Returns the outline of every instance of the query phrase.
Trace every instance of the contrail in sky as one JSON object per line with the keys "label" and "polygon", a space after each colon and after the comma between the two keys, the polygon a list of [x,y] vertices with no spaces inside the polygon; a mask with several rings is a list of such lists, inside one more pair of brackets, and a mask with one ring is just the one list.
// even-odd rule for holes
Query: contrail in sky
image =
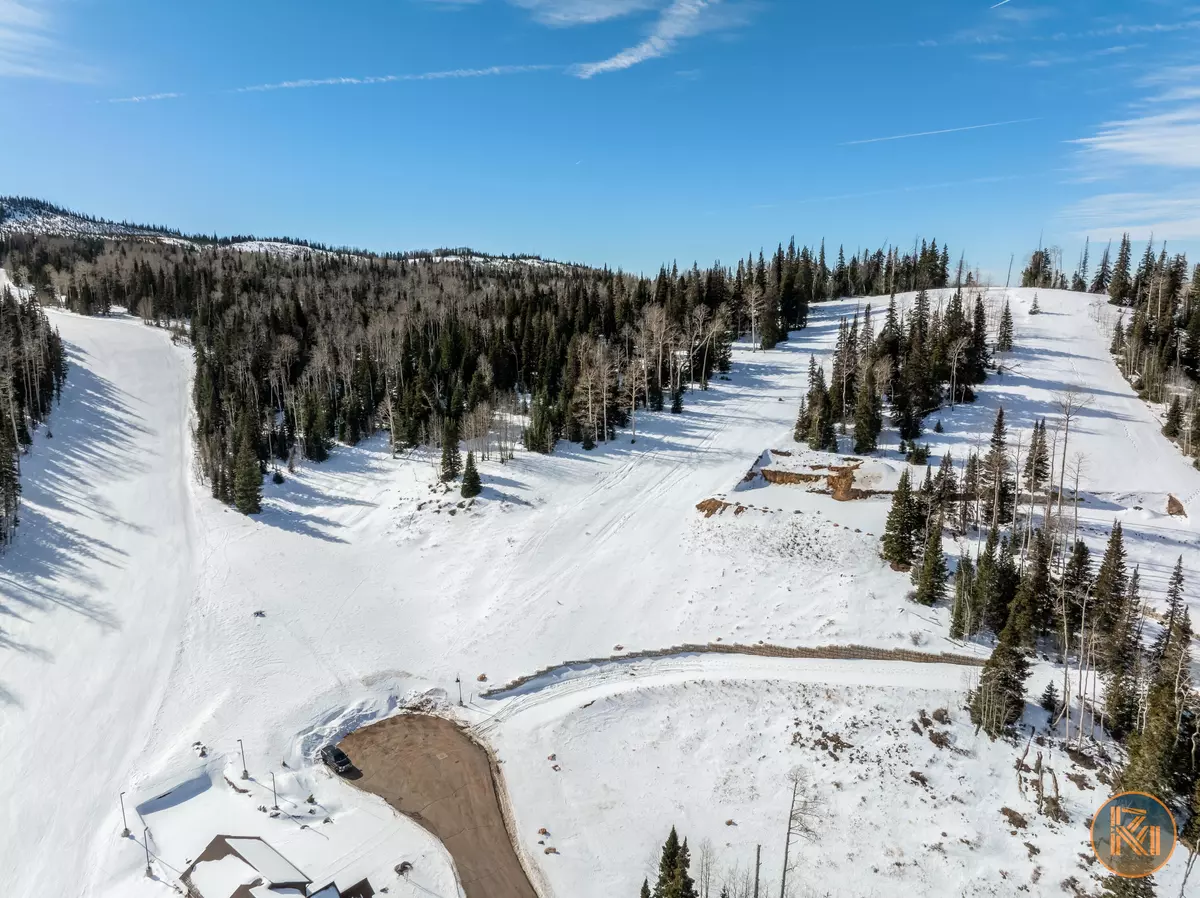
{"label": "contrail in sky", "polygon": [[1010,0],[1002,0],[989,8],[994,9],[1004,5],[1010,2]]}
{"label": "contrail in sky", "polygon": [[897,135],[850,141],[840,145],[844,146],[858,145],[953,133],[969,131],[1038,121],[1038,118],[1028,118],[1024,119],[1004,121],[968,126]]}

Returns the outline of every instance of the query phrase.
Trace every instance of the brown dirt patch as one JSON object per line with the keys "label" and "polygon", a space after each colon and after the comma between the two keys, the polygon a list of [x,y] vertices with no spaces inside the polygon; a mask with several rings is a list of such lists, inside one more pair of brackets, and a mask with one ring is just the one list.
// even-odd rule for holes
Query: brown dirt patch
{"label": "brown dirt patch", "polygon": [[514,850],[501,810],[488,754],[450,721],[431,716],[406,714],[382,721],[348,735],[341,745],[363,775],[353,784],[380,797],[441,840],[450,853],[468,898],[538,898]]}
{"label": "brown dirt patch", "polygon": [[713,515],[722,513],[726,509],[730,507],[730,503],[714,498],[709,498],[697,504],[696,508],[705,515],[706,518],[711,518]]}
{"label": "brown dirt patch", "polygon": [[1167,503],[1167,511],[1168,515],[1186,517],[1186,510],[1180,499],[1169,493]]}

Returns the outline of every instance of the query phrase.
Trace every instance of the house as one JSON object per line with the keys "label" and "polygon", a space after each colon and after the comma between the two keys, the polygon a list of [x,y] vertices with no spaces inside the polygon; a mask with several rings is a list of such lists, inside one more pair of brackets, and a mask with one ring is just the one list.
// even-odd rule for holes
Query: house
{"label": "house", "polygon": [[190,898],[372,898],[374,891],[366,879],[341,892],[333,883],[311,890],[312,880],[260,837],[239,837],[219,834],[182,873],[181,878]]}

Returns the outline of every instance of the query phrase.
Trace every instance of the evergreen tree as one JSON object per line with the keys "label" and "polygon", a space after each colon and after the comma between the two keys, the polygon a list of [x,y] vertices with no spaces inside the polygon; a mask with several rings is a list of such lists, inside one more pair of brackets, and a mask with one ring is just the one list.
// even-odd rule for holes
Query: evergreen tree
{"label": "evergreen tree", "polygon": [[233,494],[235,507],[245,515],[258,514],[261,510],[262,473],[251,426],[243,420],[235,464]]}
{"label": "evergreen tree", "polygon": [[648,883],[648,879],[644,879],[641,889],[639,898],[652,898],[651,892]]}
{"label": "evergreen tree", "polygon": [[1020,606],[1014,604],[1008,625],[1001,631],[998,643],[982,669],[978,686],[972,696],[970,711],[972,722],[994,739],[1020,721],[1025,705],[1025,683],[1030,673],[1029,662],[1019,644],[1018,631],[1022,625],[1014,619],[1020,615]]}
{"label": "evergreen tree", "polygon": [[984,523],[990,527],[995,527],[1008,523],[1012,516],[1013,485],[1009,475],[1009,460],[1007,452],[1007,434],[1003,406],[997,411],[988,453],[983,462],[982,483],[984,510]]}
{"label": "evergreen tree", "polygon": [[1006,301],[1002,311],[1001,320],[998,336],[997,349],[1000,352],[1011,352],[1013,348],[1014,334],[1014,325],[1009,303]]}
{"label": "evergreen tree", "polygon": [[1141,613],[1141,600],[1139,594],[1139,575],[1136,567],[1130,579],[1121,614],[1105,647],[1102,666],[1105,677],[1105,716],[1107,729],[1114,738],[1121,742],[1134,729],[1136,722],[1141,651],[1140,630],[1138,623]]}
{"label": "evergreen tree", "polygon": [[1050,680],[1042,694],[1039,701],[1040,706],[1053,718],[1058,712],[1060,708],[1060,702],[1057,688],[1053,680]]}
{"label": "evergreen tree", "polygon": [[1105,636],[1111,635],[1120,617],[1128,585],[1122,526],[1119,521],[1115,521],[1094,583],[1092,594],[1092,603],[1095,609],[1097,630]]}
{"label": "evergreen tree", "polygon": [[459,435],[457,423],[452,417],[447,416],[443,426],[440,477],[443,482],[451,482],[458,477],[462,469],[462,458],[459,446]]}
{"label": "evergreen tree", "polygon": [[[1037,292],[1035,292],[1029,312],[1030,315],[1037,315],[1041,313]],[[1078,292],[1086,292],[1083,288],[1081,280],[1077,289],[1074,285],[1072,289]],[[1006,310],[1008,307],[1006,302],[1006,304]]]}
{"label": "evergreen tree", "polygon": [[1156,640],[1152,653],[1152,657],[1157,665],[1164,656],[1174,631],[1185,612],[1184,597],[1183,593],[1184,581],[1182,565],[1182,556],[1179,556],[1168,582],[1166,593],[1167,603],[1167,612],[1163,621],[1162,629]]}
{"label": "evergreen tree", "polygon": [[1190,763],[1190,758],[1179,750],[1182,740],[1181,723],[1191,688],[1190,673],[1190,643],[1192,635],[1190,619],[1185,609],[1181,619],[1173,629],[1147,694],[1144,722],[1141,731],[1131,734],[1128,741],[1128,762],[1119,779],[1119,786],[1122,791],[1141,791],[1167,799],[1176,792],[1181,775]]}
{"label": "evergreen tree", "polygon": [[914,537],[919,525],[912,493],[910,472],[907,465],[901,474],[888,516],[883,537],[882,557],[898,569],[909,569],[914,558]]}
{"label": "evergreen tree", "polygon": [[802,399],[799,408],[795,425],[793,431],[793,440],[798,443],[806,441],[811,424],[811,417],[806,400]]}
{"label": "evergreen tree", "polygon": [[673,826],[663,847],[660,860],[658,877],[653,892],[654,898],[669,898],[669,890],[675,878],[679,860],[680,844],[676,830]]}
{"label": "evergreen tree", "polygon": [[951,620],[950,633],[951,639],[962,640],[974,635],[980,630],[983,615],[977,613],[975,605],[974,566],[969,557],[965,553],[960,555],[955,574],[955,592]]}
{"label": "evergreen tree", "polygon": [[481,479],[476,467],[473,451],[468,451],[462,481],[461,494],[463,498],[473,498],[479,495],[482,491]]}
{"label": "evergreen tree", "polygon": [[1181,433],[1183,414],[1182,406],[1179,396],[1175,395],[1172,400],[1161,432],[1170,439],[1177,439]]}
{"label": "evergreen tree", "polygon": [[945,598],[947,570],[942,544],[942,521],[939,516],[928,529],[929,531],[920,565],[913,569],[913,580],[916,590],[914,601],[925,606],[933,606]]}
{"label": "evergreen tree", "polygon": [[1111,260],[1110,262],[1111,244],[1103,251],[1101,262],[1091,283],[1088,291],[1095,294],[1107,293],[1111,279]]}
{"label": "evergreen tree", "polygon": [[1049,465],[1049,448],[1046,437],[1046,423],[1043,419],[1035,424],[1028,453],[1023,470],[1024,482],[1024,489],[1035,494],[1046,482],[1050,474]]}
{"label": "evergreen tree", "polygon": [[861,455],[874,451],[877,447],[879,434],[882,428],[882,410],[879,397],[876,392],[874,375],[872,367],[868,365],[859,381],[855,409],[854,432],[854,452]]}
{"label": "evergreen tree", "polygon": [[1124,318],[1122,314],[1118,319],[1114,327],[1109,350],[1111,355],[1118,356],[1123,352],[1125,339]]}
{"label": "evergreen tree", "polygon": [[1122,239],[1115,264],[1108,287],[1110,302],[1117,305],[1124,305],[1131,296],[1132,292],[1132,283],[1130,275],[1131,255],[1131,247],[1129,235],[1125,234]]}

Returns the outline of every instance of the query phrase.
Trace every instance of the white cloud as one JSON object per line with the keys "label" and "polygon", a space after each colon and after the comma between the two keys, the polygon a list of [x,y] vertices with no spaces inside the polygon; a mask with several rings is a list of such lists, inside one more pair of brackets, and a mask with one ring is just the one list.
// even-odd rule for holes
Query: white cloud
{"label": "white cloud", "polygon": [[674,0],[662,12],[648,37],[639,43],[607,59],[598,62],[581,64],[573,68],[573,73],[578,77],[587,79],[599,74],[627,69],[644,61],[665,56],[673,50],[679,41],[719,26],[720,20],[712,15],[722,0]]}
{"label": "white cloud", "polygon": [[140,103],[173,99],[181,98],[185,94],[173,92],[167,92],[152,94],[108,99],[108,103]]}
{"label": "white cloud", "polygon": [[46,77],[48,73],[44,68],[42,57],[53,46],[49,36],[49,20],[43,8],[33,0],[0,0],[0,76]]}
{"label": "white cloud", "polygon": [[1146,240],[1152,236],[1159,240],[1178,241],[1200,240],[1200,184],[1186,185],[1168,196],[1136,192],[1103,194],[1082,201],[1064,210],[1062,217],[1078,229],[1079,236],[1087,235],[1099,240],[1118,239],[1126,232],[1135,240]]}
{"label": "white cloud", "polygon": [[560,67],[545,65],[508,65],[471,69],[467,68],[423,73],[355,77],[351,76],[316,79],[304,79],[248,86],[235,89],[236,92],[261,92],[329,86],[369,85],[402,82],[476,78],[509,75],[552,70]]}
{"label": "white cloud", "polygon": [[555,26],[567,26],[598,23],[661,7],[661,0],[508,0],[513,4],[530,11],[535,19],[544,24]]}
{"label": "white cloud", "polygon": [[1145,86],[1157,88],[1159,92],[1140,105],[1147,113],[1101,124],[1094,135],[1078,139],[1075,143],[1084,149],[1089,161],[1121,165],[1151,166],[1183,169],[1200,168],[1200,66],[1187,66],[1163,69],[1144,78],[1141,83]]}

